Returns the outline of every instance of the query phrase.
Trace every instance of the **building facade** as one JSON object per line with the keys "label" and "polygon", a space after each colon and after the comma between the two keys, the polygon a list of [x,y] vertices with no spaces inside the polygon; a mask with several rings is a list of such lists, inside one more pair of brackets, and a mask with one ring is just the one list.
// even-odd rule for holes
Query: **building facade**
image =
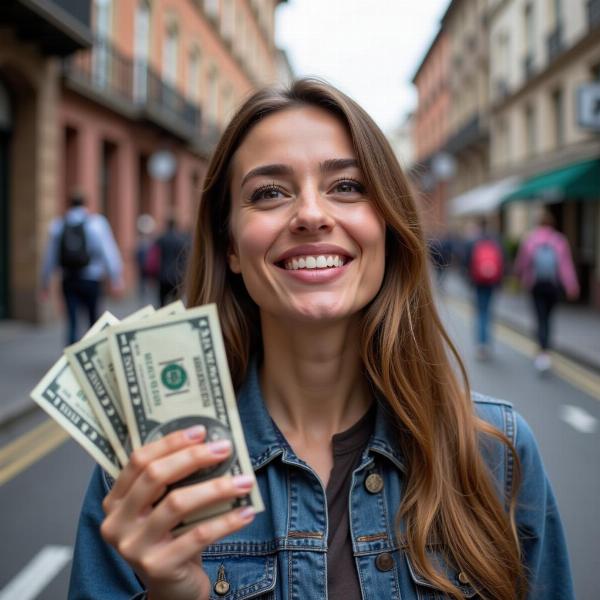
{"label": "building facade", "polygon": [[448,80],[449,76],[449,41],[445,29],[440,29],[413,77],[413,82],[418,92],[418,106],[413,117],[413,141],[414,160],[411,173],[420,201],[427,236],[433,237],[444,231],[446,223],[446,205],[448,194],[447,174],[445,164],[447,160],[444,150],[448,139],[450,100]]}
{"label": "building facade", "polygon": [[[88,35],[87,46],[72,47],[70,53],[46,58],[47,81],[41,85],[43,93],[52,97],[51,110],[37,121],[41,131],[35,143],[21,135],[12,143],[10,154],[29,153],[35,148],[42,162],[34,170],[42,186],[35,221],[11,222],[12,243],[7,261],[22,265],[21,254],[27,254],[26,280],[22,268],[12,268],[6,277],[7,299],[1,317],[41,320],[49,317],[49,307],[37,302],[38,276],[50,219],[63,213],[71,193],[83,193],[91,210],[108,216],[125,263],[126,279],[130,288],[135,269],[136,221],[141,214],[151,214],[160,230],[171,216],[182,226],[191,228],[208,158],[220,132],[240,102],[258,86],[276,82],[283,71],[281,53],[274,45],[274,13],[279,0],[63,0],[64,5],[86,8]],[[7,18],[6,34],[0,43],[0,56],[7,55],[1,64],[0,81],[9,81],[2,72],[23,71],[19,65],[26,55],[16,46],[9,50],[4,47],[17,26]],[[12,210],[19,205],[19,188],[34,185],[16,165],[11,173],[11,185],[6,204]],[[171,166],[161,175],[152,166],[161,158]],[[58,14],[53,2],[47,2],[52,16]]]}
{"label": "building facade", "polygon": [[518,177],[519,185],[502,199],[501,211],[506,237],[518,240],[535,222],[542,205],[552,211],[560,228],[570,240],[582,289],[582,301],[600,307],[600,119],[596,130],[581,121],[580,95],[585,88],[592,89],[596,80],[600,107],[600,0],[594,0],[516,0],[506,1],[492,0],[489,6],[490,42],[492,48],[490,54],[490,152],[492,177]]}

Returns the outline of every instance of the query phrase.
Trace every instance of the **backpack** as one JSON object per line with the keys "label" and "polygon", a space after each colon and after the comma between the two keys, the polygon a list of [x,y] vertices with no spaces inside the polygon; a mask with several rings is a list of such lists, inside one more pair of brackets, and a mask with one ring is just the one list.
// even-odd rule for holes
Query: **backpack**
{"label": "backpack", "polygon": [[558,259],[555,248],[546,242],[537,246],[534,251],[532,260],[534,281],[536,283],[544,282],[557,284],[558,280]]}
{"label": "backpack", "polygon": [[496,285],[501,281],[503,273],[503,255],[498,243],[490,239],[481,239],[475,243],[472,251],[470,263],[470,275],[472,282],[478,285]]}
{"label": "backpack", "polygon": [[59,263],[62,268],[69,271],[76,271],[81,269],[88,265],[91,258],[86,237],[85,226],[85,221],[74,224],[64,223],[59,245]]}

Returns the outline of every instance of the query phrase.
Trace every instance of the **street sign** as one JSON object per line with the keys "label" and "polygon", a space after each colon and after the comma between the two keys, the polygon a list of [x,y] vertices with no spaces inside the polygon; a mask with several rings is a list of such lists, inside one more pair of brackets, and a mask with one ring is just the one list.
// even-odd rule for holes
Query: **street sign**
{"label": "street sign", "polygon": [[582,84],[577,91],[577,122],[582,128],[589,129],[600,132],[600,82]]}

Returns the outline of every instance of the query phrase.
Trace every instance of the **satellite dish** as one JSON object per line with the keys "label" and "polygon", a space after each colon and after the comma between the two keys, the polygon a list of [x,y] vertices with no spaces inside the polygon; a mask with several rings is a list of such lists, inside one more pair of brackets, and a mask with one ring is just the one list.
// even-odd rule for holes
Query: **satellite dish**
{"label": "satellite dish", "polygon": [[161,181],[167,181],[173,177],[177,168],[177,160],[173,152],[166,150],[160,150],[153,153],[149,158],[147,167],[149,175],[154,179]]}
{"label": "satellite dish", "polygon": [[432,172],[437,181],[448,181],[456,174],[456,162],[454,158],[451,154],[444,152],[440,152],[432,159]]}

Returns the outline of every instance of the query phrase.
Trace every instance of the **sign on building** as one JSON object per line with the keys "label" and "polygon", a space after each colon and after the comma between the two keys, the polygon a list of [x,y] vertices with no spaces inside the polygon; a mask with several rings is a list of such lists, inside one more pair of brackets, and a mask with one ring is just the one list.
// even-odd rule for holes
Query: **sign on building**
{"label": "sign on building", "polygon": [[589,129],[600,132],[600,83],[593,83],[582,84],[577,91],[577,120],[579,125],[583,128]]}

